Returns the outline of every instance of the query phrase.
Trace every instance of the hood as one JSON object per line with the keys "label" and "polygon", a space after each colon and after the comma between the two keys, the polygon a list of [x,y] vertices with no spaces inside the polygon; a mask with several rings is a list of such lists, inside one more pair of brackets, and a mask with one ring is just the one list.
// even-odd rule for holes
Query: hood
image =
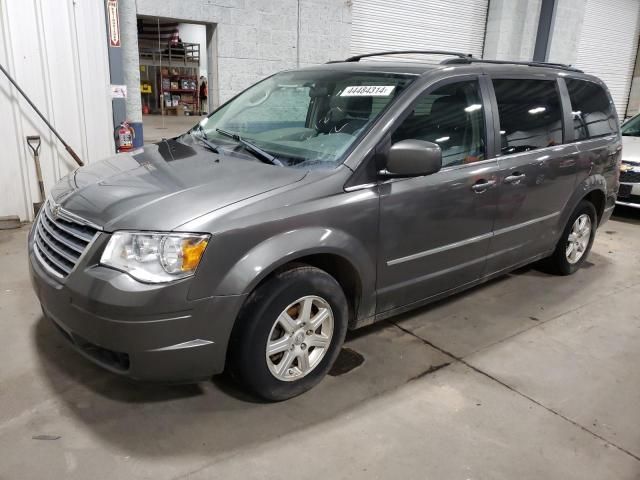
{"label": "hood", "polygon": [[260,194],[291,184],[304,178],[307,171],[269,165],[249,157],[232,154],[219,155],[201,147],[173,140],[153,144],[127,154],[120,154],[77,170],[60,181],[52,191],[52,198],[65,209],[110,231],[118,229],[171,230],[186,222],[218,209]]}
{"label": "hood", "polygon": [[625,161],[640,164],[640,137],[628,136],[622,136],[622,160]]}

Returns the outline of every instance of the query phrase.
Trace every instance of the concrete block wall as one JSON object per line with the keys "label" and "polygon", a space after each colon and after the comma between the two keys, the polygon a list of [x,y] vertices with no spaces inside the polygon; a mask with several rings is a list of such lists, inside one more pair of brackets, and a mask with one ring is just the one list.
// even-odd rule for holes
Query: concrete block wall
{"label": "concrete block wall", "polygon": [[523,61],[532,59],[534,52],[541,5],[541,0],[490,0],[489,7],[483,56],[489,59]]}
{"label": "concrete block wall", "polygon": [[[136,0],[138,15],[155,16],[189,22],[216,24],[215,35],[217,64],[212,67],[216,70],[219,101],[223,102],[257,81],[280,70],[321,63],[334,59],[344,58],[349,55],[351,27],[351,0],[165,0],[161,2],[154,0]],[[210,90],[216,86],[210,84]]]}
{"label": "concrete block wall", "polygon": [[549,41],[548,57],[548,61],[576,65],[578,58],[578,44],[582,30],[585,13],[585,0],[557,0]]}
{"label": "concrete block wall", "polygon": [[348,0],[328,0],[323,1],[311,0],[300,0],[300,16],[301,20],[300,31],[300,65],[304,66],[326,62],[330,60],[336,60],[348,57],[350,53],[351,34],[352,2]]}

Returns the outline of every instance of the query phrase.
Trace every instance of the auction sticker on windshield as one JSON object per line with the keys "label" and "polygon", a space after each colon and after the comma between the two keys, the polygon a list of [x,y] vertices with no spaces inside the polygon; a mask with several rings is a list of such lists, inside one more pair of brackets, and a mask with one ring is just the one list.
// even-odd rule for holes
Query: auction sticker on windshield
{"label": "auction sticker on windshield", "polygon": [[348,86],[342,91],[341,96],[388,96],[392,93],[396,86],[379,86]]}

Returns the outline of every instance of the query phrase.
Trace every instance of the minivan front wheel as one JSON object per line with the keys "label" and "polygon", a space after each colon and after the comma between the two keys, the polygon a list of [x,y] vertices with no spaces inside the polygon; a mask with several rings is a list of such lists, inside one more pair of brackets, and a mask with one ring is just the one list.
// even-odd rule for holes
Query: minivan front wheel
{"label": "minivan front wheel", "polygon": [[590,201],[583,200],[579,204],[568,220],[567,224],[552,256],[547,259],[547,264],[553,273],[564,275],[568,275],[574,273],[582,264],[586,259],[594,241],[597,223],[597,214],[594,206]]}
{"label": "minivan front wheel", "polygon": [[283,400],[301,394],[319,383],[333,364],[344,341],[347,328],[348,309],[346,297],[338,282],[330,275],[322,270],[304,265],[297,265],[290,269],[275,273],[251,294],[238,319],[229,347],[229,369],[233,376],[246,388],[261,398],[273,401]]}
{"label": "minivan front wheel", "polygon": [[333,313],[330,305],[324,298],[312,295],[303,297],[293,302],[284,309],[276,319],[273,325],[266,344],[266,360],[270,371],[275,378],[284,381],[295,381],[311,373],[319,364],[329,349],[333,335],[334,319]]}

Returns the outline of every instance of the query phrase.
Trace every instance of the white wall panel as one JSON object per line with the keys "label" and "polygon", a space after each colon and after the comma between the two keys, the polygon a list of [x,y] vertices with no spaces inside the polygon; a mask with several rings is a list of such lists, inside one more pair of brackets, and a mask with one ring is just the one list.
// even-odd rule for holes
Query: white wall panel
{"label": "white wall panel", "polygon": [[583,23],[578,45],[576,66],[591,74],[598,76],[608,85],[617,108],[619,117],[623,119],[625,114],[637,51],[638,43],[640,12],[640,0],[587,0]]}
{"label": "white wall panel", "polygon": [[482,55],[487,15],[488,0],[433,0],[429,1],[415,0],[408,0],[400,2],[393,2],[386,0],[353,0],[351,50],[352,54],[360,54],[378,51],[411,49],[460,51],[478,56]]}
{"label": "white wall panel", "polygon": [[[65,139],[87,163],[113,154],[111,103],[103,1],[99,0],[37,0],[26,2],[19,0],[0,0],[0,61]],[[2,168],[0,179],[0,215],[18,215],[22,219],[30,219],[32,215],[31,203],[39,199],[33,159],[25,141],[26,135],[40,135],[42,139],[40,160],[47,191],[63,175],[75,168],[75,164],[60,144],[5,77],[0,75],[0,158]]]}

